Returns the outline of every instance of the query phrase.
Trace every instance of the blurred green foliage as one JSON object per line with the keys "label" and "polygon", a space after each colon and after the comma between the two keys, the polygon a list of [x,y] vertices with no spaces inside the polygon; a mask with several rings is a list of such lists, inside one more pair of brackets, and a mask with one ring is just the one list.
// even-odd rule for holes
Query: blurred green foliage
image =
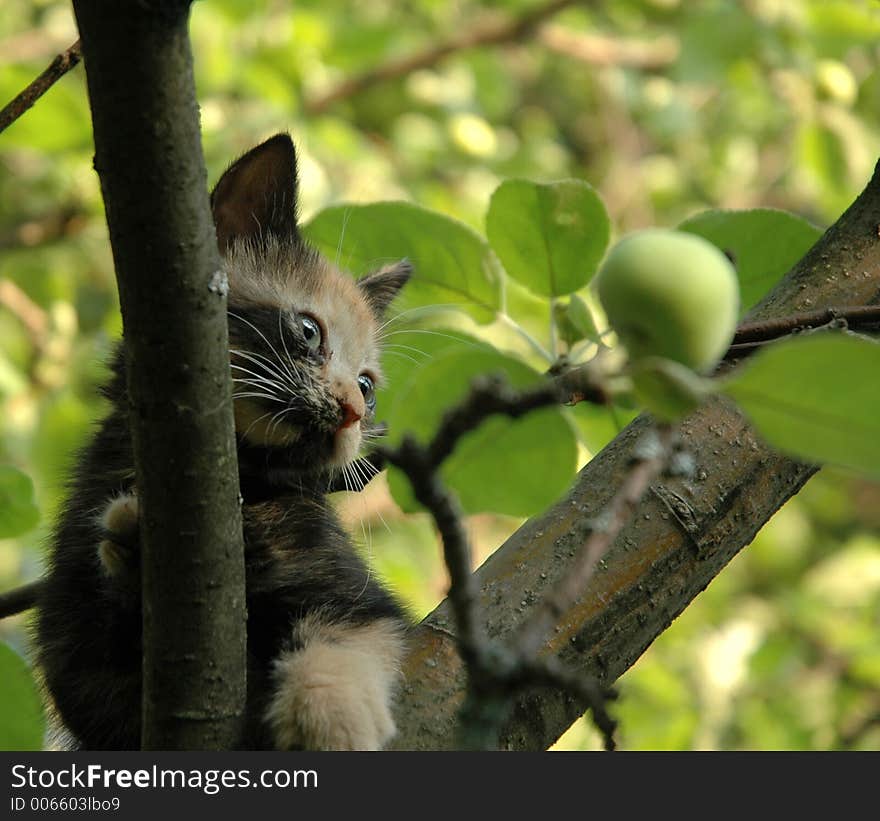
{"label": "blurred green foliage", "polygon": [[[387,364],[390,388],[380,398],[380,413],[395,424],[427,430],[432,420],[412,413],[442,379],[441,397],[458,390],[473,361],[491,359],[518,379],[547,367],[543,352],[596,335],[595,299],[585,287],[552,305],[560,339],[550,338],[547,294],[569,293],[522,277],[502,284],[483,236],[510,217],[510,202],[495,200],[495,217],[484,223],[491,193],[506,179],[581,180],[601,196],[616,235],[647,225],[673,226],[708,208],[780,208],[823,228],[836,218],[864,185],[880,147],[880,10],[869,0],[625,0],[572,7],[519,41],[461,52],[323,107],[319,101],[344,80],[395,58],[426,49],[488,18],[514,18],[538,1],[369,3],[214,0],[193,5],[192,34],[209,178],[214,181],[233,158],[275,131],[290,129],[299,147],[302,215],[316,244],[356,273],[387,258],[440,252],[406,245],[414,223],[427,244],[439,219],[449,255],[449,272],[484,308],[464,315],[454,291],[425,287],[404,324],[392,329]],[[826,469],[783,509],[621,681],[621,747],[635,749],[880,747],[880,487],[850,474]],[[0,539],[0,591],[39,575],[45,534],[61,499],[66,465],[104,409],[95,391],[120,324],[98,180],[91,167],[91,132],[83,69],[78,67],[0,137],[0,465],[18,468],[32,479],[41,523],[17,536]],[[473,515],[468,525],[483,558],[533,510],[553,501],[573,471],[624,424],[632,412],[578,407],[534,418],[559,446],[556,471],[538,487],[527,486],[531,432],[491,425],[467,442],[447,471],[502,471],[521,492],[490,480],[463,486],[468,509],[517,515]],[[392,475],[393,499],[384,479],[339,503],[380,570],[421,616],[443,597],[445,578],[433,529],[423,514],[403,515],[407,492]],[[68,2],[7,0],[0,9],[0,104],[11,98],[77,37]],[[0,621],[0,638],[26,653],[25,617]],[[597,743],[582,721],[557,746],[581,748]],[[341,202],[361,204],[403,199],[415,204],[404,211],[378,205],[321,210]],[[514,276],[522,246],[497,247]],[[375,236],[370,247],[345,245],[350,237]],[[715,240],[711,221],[691,229]],[[813,230],[799,222],[790,231],[800,237]],[[510,461],[489,464],[493,451]],[[390,214],[409,223],[388,226]],[[0,693],[13,696],[4,675]]]}

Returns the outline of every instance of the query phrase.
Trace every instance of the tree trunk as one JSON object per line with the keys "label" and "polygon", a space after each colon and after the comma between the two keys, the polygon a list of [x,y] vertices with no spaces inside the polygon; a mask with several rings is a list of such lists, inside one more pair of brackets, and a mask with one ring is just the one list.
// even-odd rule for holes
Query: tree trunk
{"label": "tree trunk", "polygon": [[127,3],[75,0],[74,7],[81,36],[94,129],[95,163],[102,186],[122,308],[142,547],[144,676],[142,746],[146,749],[224,749],[236,743],[243,714],[245,690],[245,615],[243,547],[227,344],[226,293],[209,205],[188,33],[189,3],[178,0]]}

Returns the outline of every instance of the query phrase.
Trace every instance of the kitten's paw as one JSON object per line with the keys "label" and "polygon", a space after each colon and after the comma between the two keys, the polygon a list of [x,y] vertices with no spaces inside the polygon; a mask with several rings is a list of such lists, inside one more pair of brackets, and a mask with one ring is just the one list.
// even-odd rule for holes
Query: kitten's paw
{"label": "kitten's paw", "polygon": [[380,750],[396,732],[390,708],[403,650],[402,630],[399,624],[388,619],[357,626],[324,624],[308,617],[296,627],[296,636],[305,646],[301,649],[281,654],[275,665],[276,689],[267,714],[278,749],[363,750]]}
{"label": "kitten's paw", "polygon": [[138,517],[138,498],[133,492],[116,497],[110,502],[100,516],[100,524],[105,536],[98,546],[98,556],[102,568],[109,577],[116,577],[129,570],[137,559],[139,522]]}

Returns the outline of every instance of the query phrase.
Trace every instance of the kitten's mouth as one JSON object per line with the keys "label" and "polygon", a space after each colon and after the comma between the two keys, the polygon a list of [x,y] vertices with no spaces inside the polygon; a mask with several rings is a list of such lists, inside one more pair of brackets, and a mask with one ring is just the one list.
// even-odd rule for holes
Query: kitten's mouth
{"label": "kitten's mouth", "polygon": [[316,424],[308,419],[300,421],[301,414],[284,412],[248,399],[237,399],[234,405],[236,427],[239,443],[239,462],[243,471],[267,472],[272,485],[286,485],[295,477],[318,476],[328,472],[341,470],[357,459],[363,439],[364,422],[360,417],[356,420],[348,420],[342,411],[326,420],[326,424]]}
{"label": "kitten's mouth", "polygon": [[333,443],[332,454],[328,462],[329,466],[336,468],[341,468],[353,461],[357,458],[362,440],[360,421],[347,425],[338,429],[333,437]]}

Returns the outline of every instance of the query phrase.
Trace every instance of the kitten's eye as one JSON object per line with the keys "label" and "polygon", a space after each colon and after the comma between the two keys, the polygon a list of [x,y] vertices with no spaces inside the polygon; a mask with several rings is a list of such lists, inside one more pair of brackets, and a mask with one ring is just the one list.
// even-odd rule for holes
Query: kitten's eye
{"label": "kitten's eye", "polygon": [[363,374],[358,377],[358,386],[365,400],[367,407],[371,409],[375,407],[376,400],[375,395],[375,386],[373,381],[367,374]]}
{"label": "kitten's eye", "polygon": [[303,315],[301,318],[302,331],[309,351],[316,352],[320,349],[322,342],[322,333],[318,322],[310,316]]}

